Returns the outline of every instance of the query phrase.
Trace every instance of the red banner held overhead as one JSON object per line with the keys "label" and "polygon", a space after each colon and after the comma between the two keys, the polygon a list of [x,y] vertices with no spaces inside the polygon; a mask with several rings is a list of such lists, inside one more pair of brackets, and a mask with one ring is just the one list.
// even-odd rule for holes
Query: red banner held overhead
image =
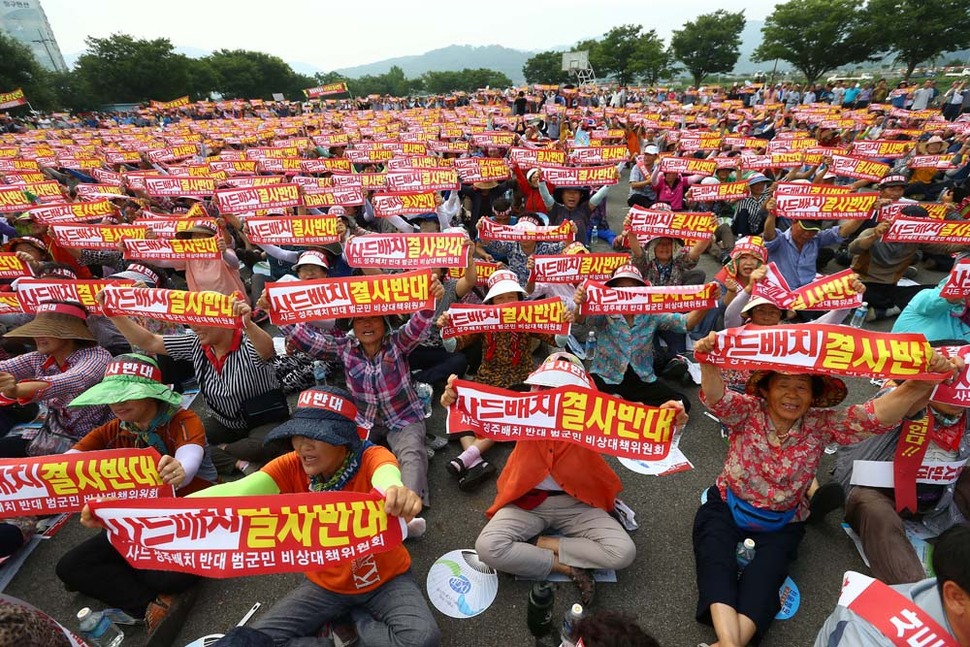
{"label": "red banner held overhead", "polygon": [[586,300],[579,309],[582,315],[653,314],[661,314],[675,312],[687,312],[699,309],[709,309],[715,306],[720,293],[718,284],[713,282],[702,286],[659,286],[620,288],[612,288],[599,281],[586,281]]}
{"label": "red banner held overhead", "polygon": [[453,337],[488,332],[512,331],[567,335],[570,325],[564,321],[565,309],[561,299],[554,297],[546,299],[497,305],[481,305],[459,304],[452,305],[448,311],[450,318],[448,326],[442,329],[441,334],[444,339]]}
{"label": "red banner held overhead", "polygon": [[103,311],[108,316],[144,316],[157,320],[180,324],[230,328],[239,328],[242,324],[241,318],[233,315],[233,305],[234,297],[212,291],[198,292],[154,288],[110,287],[105,289]]}
{"label": "red banner held overhead", "polygon": [[423,268],[432,269],[444,267],[464,267],[467,261],[467,251],[468,237],[462,234],[442,233],[417,233],[413,234],[394,233],[390,234],[370,234],[353,237],[345,243],[344,252],[348,264],[352,267],[386,269],[414,269]]}

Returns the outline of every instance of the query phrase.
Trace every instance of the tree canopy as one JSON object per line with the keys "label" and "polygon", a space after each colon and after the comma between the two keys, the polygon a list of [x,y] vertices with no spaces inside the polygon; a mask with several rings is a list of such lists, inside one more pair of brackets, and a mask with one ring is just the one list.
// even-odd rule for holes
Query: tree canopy
{"label": "tree canopy", "polygon": [[897,61],[906,65],[905,78],[907,82],[917,65],[947,52],[952,52],[970,47],[970,4],[964,0],[869,0],[866,10],[867,18],[875,40],[882,51],[895,53]]}
{"label": "tree canopy", "polygon": [[569,73],[562,70],[562,53],[555,51],[545,51],[537,54],[527,60],[522,69],[526,82],[530,84],[553,84],[568,83],[571,79]]}
{"label": "tree canopy", "polygon": [[862,7],[862,0],[790,0],[785,3],[777,5],[772,13],[768,16],[762,29],[763,41],[753,54],[753,61],[785,60],[801,72],[810,84],[826,72],[847,64],[862,62],[873,58],[878,48]]}
{"label": "tree canopy", "polygon": [[671,49],[675,58],[683,63],[692,76],[695,87],[701,85],[703,78],[709,74],[730,72],[740,56],[741,34],[746,23],[743,12],[731,13],[724,10],[718,10],[712,13],[699,16],[694,20],[686,22],[680,30],[673,31],[671,42]]}

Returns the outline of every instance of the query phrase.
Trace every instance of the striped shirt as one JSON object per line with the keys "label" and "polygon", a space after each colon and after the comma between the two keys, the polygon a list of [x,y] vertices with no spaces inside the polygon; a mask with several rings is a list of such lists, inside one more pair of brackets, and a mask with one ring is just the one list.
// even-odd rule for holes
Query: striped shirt
{"label": "striped shirt", "polygon": [[69,403],[87,389],[101,382],[112,355],[106,349],[94,346],[79,349],[68,355],[63,366],[58,366],[51,356],[37,352],[31,352],[0,362],[0,371],[12,374],[18,382],[34,380],[46,382],[48,387],[37,391],[31,402],[43,402],[49,409],[46,425],[52,432],[78,440],[96,427],[103,424],[112,418],[109,408],[103,405],[96,406],[68,407]]}
{"label": "striped shirt", "polygon": [[247,400],[280,388],[274,368],[261,357],[246,334],[242,333],[237,347],[232,349],[222,358],[221,366],[217,367],[211,362],[196,335],[188,333],[184,335],[167,335],[162,338],[168,356],[175,360],[192,361],[201,392],[209,409],[220,424],[231,429],[246,429],[247,425],[243,411]]}

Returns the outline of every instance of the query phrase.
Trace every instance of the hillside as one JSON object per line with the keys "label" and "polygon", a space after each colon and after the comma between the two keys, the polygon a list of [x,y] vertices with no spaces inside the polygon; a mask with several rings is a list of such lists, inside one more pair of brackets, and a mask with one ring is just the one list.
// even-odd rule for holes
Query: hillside
{"label": "hillside", "polygon": [[385,73],[393,66],[399,66],[408,78],[413,78],[429,71],[456,71],[467,68],[471,69],[488,68],[504,73],[516,84],[524,82],[522,68],[524,64],[534,53],[509,48],[498,45],[481,46],[453,45],[429,51],[422,54],[387,59],[364,65],[334,70],[350,79],[366,75],[376,75]]}

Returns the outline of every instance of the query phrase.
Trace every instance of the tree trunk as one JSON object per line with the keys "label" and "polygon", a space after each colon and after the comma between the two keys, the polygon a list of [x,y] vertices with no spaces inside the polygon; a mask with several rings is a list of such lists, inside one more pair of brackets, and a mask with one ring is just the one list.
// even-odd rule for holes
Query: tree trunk
{"label": "tree trunk", "polygon": [[701,72],[693,72],[692,74],[694,81],[694,87],[699,88],[705,75],[702,70]]}
{"label": "tree trunk", "polygon": [[907,63],[906,71],[903,80],[908,84],[911,76],[915,68],[918,61],[912,61]]}

